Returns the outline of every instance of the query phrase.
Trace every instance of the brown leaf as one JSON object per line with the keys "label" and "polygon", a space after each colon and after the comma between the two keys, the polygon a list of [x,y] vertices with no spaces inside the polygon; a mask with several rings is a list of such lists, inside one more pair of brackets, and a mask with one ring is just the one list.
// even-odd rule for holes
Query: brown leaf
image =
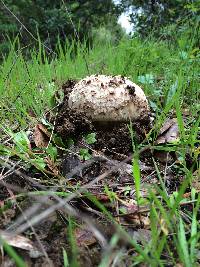
{"label": "brown leaf", "polygon": [[31,117],[36,118],[37,117],[34,111],[32,110],[34,109],[30,109],[29,108],[28,113]]}
{"label": "brown leaf", "polygon": [[128,200],[130,201],[125,203],[120,207],[123,211],[123,217],[130,223],[136,225],[134,226],[139,226],[144,225],[142,226],[146,229],[149,227],[150,223],[150,221],[147,215],[146,216],[146,211],[148,210],[150,210],[145,207],[146,206],[140,207],[138,210],[138,206],[135,201],[131,199],[132,200]]}
{"label": "brown leaf", "polygon": [[78,246],[89,246],[95,244],[97,242],[95,237],[92,232],[88,229],[86,227],[88,226],[84,225],[86,226],[83,226],[83,228],[78,228],[75,230],[75,234]]}
{"label": "brown leaf", "polygon": [[169,163],[173,161],[173,157],[168,153],[170,152],[162,151],[154,151],[154,154],[153,154],[156,159],[163,163]]}
{"label": "brown leaf", "polygon": [[51,135],[45,127],[45,126],[41,124],[37,124],[34,129],[33,140],[34,138],[35,145],[39,148],[43,148],[47,147],[49,142],[50,136]]}
{"label": "brown leaf", "polygon": [[163,144],[177,141],[179,137],[179,131],[177,121],[176,119],[168,119],[164,124],[162,128],[161,127],[159,135],[160,134],[157,139],[155,143],[158,144]]}
{"label": "brown leaf", "polygon": [[50,138],[51,134],[47,129],[41,122],[40,124],[39,122],[38,127],[46,136]]}
{"label": "brown leaf", "polygon": [[54,173],[52,174],[58,175],[59,173],[59,171],[56,165],[53,160],[52,161],[50,157],[46,157],[45,160],[45,162],[50,170]]}
{"label": "brown leaf", "polygon": [[127,213],[137,213],[138,211],[138,205],[134,203],[129,203],[129,205],[125,208],[127,209]]}
{"label": "brown leaf", "polygon": [[163,126],[161,128],[159,132],[159,135],[161,135],[168,130],[171,126],[177,122],[177,120],[175,118],[171,119],[168,118],[165,122]]}

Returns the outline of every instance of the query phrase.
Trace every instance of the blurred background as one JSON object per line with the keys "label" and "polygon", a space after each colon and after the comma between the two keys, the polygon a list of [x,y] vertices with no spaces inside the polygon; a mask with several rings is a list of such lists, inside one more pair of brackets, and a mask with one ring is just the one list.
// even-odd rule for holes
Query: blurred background
{"label": "blurred background", "polygon": [[[94,41],[103,42],[107,41],[115,43],[124,37],[130,38],[135,36],[143,38],[150,35],[157,38],[173,41],[173,33],[185,33],[189,39],[193,34],[192,27],[199,27],[200,15],[200,0],[194,0],[114,0],[116,1],[108,0],[54,0],[0,0],[0,50],[1,58],[5,56],[8,52],[12,43],[16,40],[20,42],[21,46],[27,46],[29,49],[35,47],[39,39],[49,49],[54,50],[59,41],[60,44],[78,39],[82,42],[86,41],[88,45],[92,45]],[[200,37],[196,36],[197,44]],[[199,31],[194,31],[197,36]]]}

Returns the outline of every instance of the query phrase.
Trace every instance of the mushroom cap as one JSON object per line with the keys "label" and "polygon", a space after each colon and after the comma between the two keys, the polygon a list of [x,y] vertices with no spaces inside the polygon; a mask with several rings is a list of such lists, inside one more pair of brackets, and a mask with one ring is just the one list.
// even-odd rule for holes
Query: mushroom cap
{"label": "mushroom cap", "polygon": [[131,120],[136,120],[144,118],[148,116],[149,108],[147,99],[142,89],[137,85],[125,77],[119,76],[91,75],[83,79],[76,83],[72,91],[69,95],[68,104],[71,109],[84,111],[87,116],[91,117],[92,121],[100,121],[104,122],[113,121],[118,121],[125,122]]}

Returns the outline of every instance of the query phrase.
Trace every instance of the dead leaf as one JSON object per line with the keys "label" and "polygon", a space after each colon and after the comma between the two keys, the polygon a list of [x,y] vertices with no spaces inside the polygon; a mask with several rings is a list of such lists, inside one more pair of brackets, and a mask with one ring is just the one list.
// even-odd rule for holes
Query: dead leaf
{"label": "dead leaf", "polygon": [[33,139],[35,143],[35,145],[39,148],[44,148],[48,146],[49,140],[51,135],[43,124],[37,124],[34,129]]}
{"label": "dead leaf", "polygon": [[38,127],[46,136],[50,138],[51,134],[47,129],[41,122],[40,124],[39,122]]}
{"label": "dead leaf", "polygon": [[172,119],[170,119],[168,118],[165,122],[163,126],[161,128],[159,132],[159,135],[161,135],[165,132],[173,125],[178,121],[174,118]]}
{"label": "dead leaf", "polygon": [[176,119],[169,119],[164,123],[163,127],[160,130],[159,135],[155,143],[158,144],[163,144],[177,141],[179,137],[179,130],[178,126],[177,121]]}
{"label": "dead leaf", "polygon": [[145,245],[149,243],[151,240],[151,231],[146,229],[137,229],[137,230],[132,232],[131,235],[134,239],[135,241],[139,243],[140,242]]}
{"label": "dead leaf", "polygon": [[55,163],[50,157],[46,157],[45,160],[45,162],[50,170],[51,170],[53,174],[58,175],[59,173],[59,171]]}
{"label": "dead leaf", "polygon": [[25,237],[21,235],[14,235],[14,236],[10,233],[4,231],[0,231],[0,238],[4,241],[11,246],[25,250],[29,252],[30,257],[35,258],[37,258],[43,255],[44,254],[40,251],[38,249],[33,243],[32,241]]}
{"label": "dead leaf", "polygon": [[170,152],[162,151],[154,151],[154,157],[162,163],[168,163],[173,162],[173,157],[168,153]]}
{"label": "dead leaf", "polygon": [[88,230],[86,225],[85,224],[82,228],[78,228],[75,230],[75,234],[78,246],[80,247],[83,246],[89,246],[95,244],[97,241],[93,233],[89,230],[89,228]]}
{"label": "dead leaf", "polygon": [[34,111],[32,111],[34,110],[30,108],[28,111],[29,116],[35,118],[37,117]]}
{"label": "dead leaf", "polygon": [[150,225],[150,220],[147,213],[149,212],[149,208],[144,206],[145,207],[140,207],[138,210],[138,206],[135,201],[131,199],[127,204],[127,202],[120,206],[120,208],[123,212],[123,215],[124,219],[130,223],[135,225],[136,226],[141,226],[141,225],[146,229],[148,229]]}
{"label": "dead leaf", "polygon": [[130,199],[130,201],[126,208],[127,208],[127,212],[130,213],[137,213],[138,211],[138,205],[132,201]]}

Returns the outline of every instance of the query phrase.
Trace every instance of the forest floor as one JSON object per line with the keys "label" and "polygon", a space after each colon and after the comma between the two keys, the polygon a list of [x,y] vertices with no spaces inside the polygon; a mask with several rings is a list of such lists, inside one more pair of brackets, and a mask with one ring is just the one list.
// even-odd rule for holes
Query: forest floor
{"label": "forest floor", "polygon": [[[72,59],[70,53],[59,51],[57,57],[50,61],[41,54],[35,55],[28,62],[23,58],[22,54],[12,51],[2,64],[0,84],[2,100],[0,110],[1,121],[0,126],[0,210],[1,240],[3,247],[0,258],[1,266],[161,266],[200,266],[199,236],[200,176],[199,159],[200,155],[199,76],[200,58],[199,50],[195,50],[191,42],[191,47],[184,47],[184,39],[177,40],[180,46],[174,46],[167,43],[148,40],[144,43],[139,39],[123,40],[115,47],[109,44],[95,47],[87,54],[87,65],[85,61],[85,48],[80,46],[80,50],[76,57]],[[103,126],[94,123],[81,111],[74,113],[69,110],[67,98],[76,81],[89,74],[86,65],[90,67],[92,73],[100,73],[127,76],[143,88],[150,104],[152,123],[148,126],[141,121]]]}

